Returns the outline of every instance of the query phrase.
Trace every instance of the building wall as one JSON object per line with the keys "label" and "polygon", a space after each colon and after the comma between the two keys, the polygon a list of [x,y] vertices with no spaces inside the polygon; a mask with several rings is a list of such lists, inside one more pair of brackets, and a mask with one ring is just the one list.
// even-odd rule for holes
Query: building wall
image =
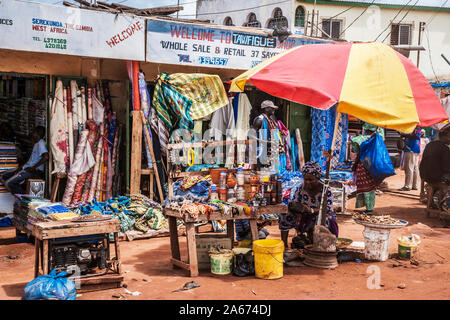
{"label": "building wall", "polygon": [[[222,25],[226,17],[231,17],[232,21],[235,26],[242,26],[247,20],[248,15],[252,12],[256,14],[257,19],[261,24],[262,29],[266,27],[269,20],[273,15],[274,10],[278,7],[282,10],[283,14],[288,20],[289,26],[291,26],[291,18],[294,16],[289,13],[291,12],[293,3],[289,1],[271,5],[270,4],[275,2],[272,0],[246,0],[243,4],[242,2],[237,5],[237,0],[197,0],[197,19],[209,19],[212,23]],[[244,8],[256,8],[254,9],[246,9]],[[210,14],[210,13],[218,12],[215,14]]]}
{"label": "building wall", "polygon": [[[450,67],[441,56],[443,53],[450,61],[450,12],[446,11],[426,10],[410,10],[401,23],[412,24],[411,39],[411,45],[418,45],[419,35],[419,22],[430,22],[425,30],[421,34],[421,44],[426,50],[420,52],[419,67],[429,81],[448,81],[450,78]],[[334,18],[343,20],[343,29],[347,28],[342,35],[342,38],[348,41],[382,41],[388,45],[390,42],[390,27],[391,21],[398,23],[403,17],[408,9],[404,10],[394,19],[400,9],[381,8],[374,6],[370,7],[363,13],[366,7],[360,6],[356,6]],[[323,18],[329,18],[334,16],[348,8],[350,6],[321,4],[316,4],[315,11],[319,13],[320,22]],[[306,12],[312,13],[314,6],[313,2],[299,1],[294,0],[290,19],[294,22],[295,11],[298,5],[303,6]],[[417,51],[411,51],[409,58],[416,66],[417,62]],[[310,27],[306,34],[310,35]],[[321,36],[320,30],[316,35]]]}

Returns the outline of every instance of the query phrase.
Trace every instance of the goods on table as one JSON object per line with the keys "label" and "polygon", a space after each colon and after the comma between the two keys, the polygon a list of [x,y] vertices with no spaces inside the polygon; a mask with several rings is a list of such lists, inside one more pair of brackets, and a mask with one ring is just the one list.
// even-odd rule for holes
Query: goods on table
{"label": "goods on table", "polygon": [[353,215],[353,219],[363,222],[371,223],[375,224],[394,225],[399,225],[403,223],[400,220],[393,218],[390,217],[390,215],[374,216],[369,216],[365,214],[355,213]]}
{"label": "goods on table", "polygon": [[79,215],[75,213],[71,212],[64,212],[60,213],[57,213],[48,215],[49,218],[56,221],[65,220],[71,220],[71,219],[79,217]]}

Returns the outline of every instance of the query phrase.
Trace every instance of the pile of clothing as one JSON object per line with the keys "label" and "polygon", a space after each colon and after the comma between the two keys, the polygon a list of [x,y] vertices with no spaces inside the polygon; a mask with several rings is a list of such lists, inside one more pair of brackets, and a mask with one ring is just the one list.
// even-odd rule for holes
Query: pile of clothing
{"label": "pile of clothing", "polygon": [[132,195],[129,197],[123,196],[110,198],[109,200],[101,202],[94,200],[92,202],[83,204],[77,207],[73,207],[73,211],[83,216],[88,215],[109,215],[120,221],[120,230],[130,239],[135,237],[137,233],[143,234],[150,233],[154,234],[168,232],[168,219],[163,215],[161,205],[142,195]]}

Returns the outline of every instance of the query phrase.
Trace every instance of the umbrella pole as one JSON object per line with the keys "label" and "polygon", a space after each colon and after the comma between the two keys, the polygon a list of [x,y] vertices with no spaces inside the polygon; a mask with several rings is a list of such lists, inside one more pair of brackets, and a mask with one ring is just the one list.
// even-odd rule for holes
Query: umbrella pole
{"label": "umbrella pole", "polygon": [[319,211],[319,215],[317,221],[317,225],[325,225],[325,221],[327,216],[327,194],[326,190],[329,185],[329,181],[331,162],[333,155],[333,151],[335,147],[337,133],[341,116],[341,112],[337,112],[334,127],[332,142],[331,148],[328,150],[327,159],[325,181],[322,193],[321,202]]}

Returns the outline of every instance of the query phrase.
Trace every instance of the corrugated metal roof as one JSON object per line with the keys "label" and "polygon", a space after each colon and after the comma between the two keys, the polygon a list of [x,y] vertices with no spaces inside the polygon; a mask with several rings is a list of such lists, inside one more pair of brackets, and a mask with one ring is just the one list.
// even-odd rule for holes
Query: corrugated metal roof
{"label": "corrugated metal roof", "polygon": [[[439,8],[441,7],[446,8],[450,8],[450,1],[446,0],[419,0],[416,5],[416,0],[375,0],[373,4],[374,5],[380,4],[391,5],[395,5],[402,6],[408,3],[409,2],[408,6],[412,6],[415,4],[416,7],[432,7]],[[355,2],[372,4],[372,0],[333,0],[329,2]]]}

